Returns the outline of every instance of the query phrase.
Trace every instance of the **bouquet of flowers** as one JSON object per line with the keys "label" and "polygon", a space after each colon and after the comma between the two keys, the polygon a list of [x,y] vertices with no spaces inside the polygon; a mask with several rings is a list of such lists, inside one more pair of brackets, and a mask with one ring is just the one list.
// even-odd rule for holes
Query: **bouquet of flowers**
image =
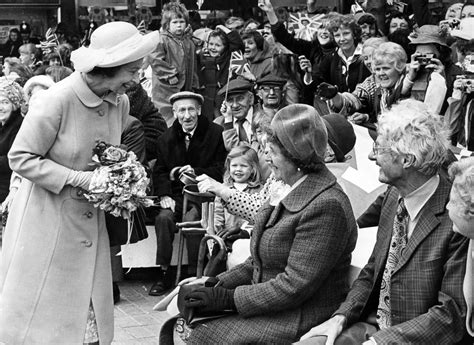
{"label": "bouquet of flowers", "polygon": [[88,201],[94,204],[94,205],[116,217],[121,217],[125,219],[130,219],[132,212],[136,211],[139,206],[148,207],[153,205],[153,201],[145,195],[149,182],[144,166],[138,161],[136,155],[132,152],[128,152],[119,147],[101,141],[96,144],[93,150],[93,155],[92,159],[97,167],[94,171],[88,193],[84,194]]}

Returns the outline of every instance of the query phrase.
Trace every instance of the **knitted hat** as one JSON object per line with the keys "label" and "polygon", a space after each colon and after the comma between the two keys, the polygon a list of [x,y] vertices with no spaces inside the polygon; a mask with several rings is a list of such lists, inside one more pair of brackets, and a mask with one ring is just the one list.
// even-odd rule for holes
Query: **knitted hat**
{"label": "knitted hat", "polygon": [[438,44],[447,47],[449,47],[446,41],[447,32],[442,29],[437,25],[424,25],[419,28],[415,30],[409,35],[410,43],[414,45],[421,44]]}
{"label": "knitted hat", "polygon": [[8,99],[13,105],[15,109],[18,109],[21,105],[25,103],[25,99],[23,90],[19,84],[14,81],[8,79],[4,77],[0,77],[0,95]]}
{"label": "knitted hat", "polygon": [[334,152],[338,162],[343,162],[345,159],[345,155],[355,146],[356,138],[353,126],[349,123],[345,117],[339,114],[329,114],[322,117],[327,129],[328,135],[328,143]]}
{"label": "knitted hat", "polygon": [[323,160],[325,154],[328,141],[328,136],[326,127],[321,117],[314,107],[304,104],[293,104],[283,108],[276,113],[271,123],[270,127],[273,133],[278,139],[283,146],[294,158],[302,161],[313,160],[316,154],[320,160]]}
{"label": "knitted hat", "polygon": [[71,55],[71,60],[74,64],[75,70],[81,72],[89,72],[95,67],[102,67],[106,68],[120,66],[140,59],[148,55],[155,49],[158,42],[159,35],[158,30],[145,35],[141,35],[138,29],[132,24],[126,22],[118,21],[116,22],[110,22],[103,25],[98,28],[92,33],[89,47],[82,46],[78,49],[73,51]]}

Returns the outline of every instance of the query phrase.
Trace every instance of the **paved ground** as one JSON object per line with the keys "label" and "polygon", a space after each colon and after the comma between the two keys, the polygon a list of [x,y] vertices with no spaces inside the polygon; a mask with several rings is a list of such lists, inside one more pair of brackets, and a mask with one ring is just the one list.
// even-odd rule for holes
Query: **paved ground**
{"label": "paved ground", "polygon": [[152,281],[130,280],[126,280],[119,283],[121,294],[121,301],[115,305],[115,332],[114,345],[145,345],[158,344],[158,336],[160,328],[163,323],[170,316],[165,312],[152,311],[153,306],[165,296],[153,297],[148,295],[148,290],[151,285]]}

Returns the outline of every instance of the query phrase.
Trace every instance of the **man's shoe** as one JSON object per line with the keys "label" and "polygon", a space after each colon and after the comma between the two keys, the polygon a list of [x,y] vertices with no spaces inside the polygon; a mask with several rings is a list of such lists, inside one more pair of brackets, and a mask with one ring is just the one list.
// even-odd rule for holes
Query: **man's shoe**
{"label": "man's shoe", "polygon": [[154,296],[160,296],[164,294],[170,290],[174,285],[174,277],[173,272],[170,271],[172,270],[168,270],[163,272],[162,277],[152,285],[149,292],[149,295]]}

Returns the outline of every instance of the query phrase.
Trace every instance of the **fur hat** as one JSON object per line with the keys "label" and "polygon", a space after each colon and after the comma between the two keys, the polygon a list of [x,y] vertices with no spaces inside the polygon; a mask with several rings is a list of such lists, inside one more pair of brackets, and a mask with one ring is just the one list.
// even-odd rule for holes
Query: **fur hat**
{"label": "fur hat", "polygon": [[283,108],[276,113],[271,123],[270,127],[272,132],[278,139],[285,149],[296,159],[303,161],[313,160],[315,154],[323,162],[327,146],[328,140],[327,130],[322,118],[314,107],[304,104],[292,104]]}
{"label": "fur hat", "polygon": [[75,70],[81,72],[89,72],[95,67],[104,67],[104,68],[121,66],[144,57],[151,53],[155,48],[157,44],[159,36],[158,30],[145,35],[141,35],[138,29],[133,25],[126,22],[118,21],[104,24],[98,28],[92,33],[89,47],[81,47],[71,53],[71,57]]}

